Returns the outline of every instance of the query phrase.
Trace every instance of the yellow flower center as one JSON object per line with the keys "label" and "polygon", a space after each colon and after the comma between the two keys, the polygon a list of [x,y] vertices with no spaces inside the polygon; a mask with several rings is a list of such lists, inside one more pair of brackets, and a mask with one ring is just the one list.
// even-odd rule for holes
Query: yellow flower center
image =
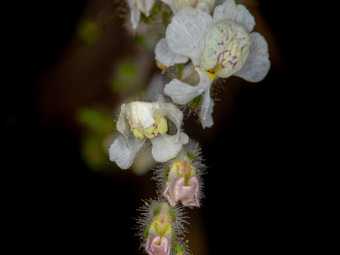
{"label": "yellow flower center", "polygon": [[158,114],[158,112],[155,112],[154,117],[155,122],[150,126],[146,128],[144,128],[138,125],[139,126],[131,126],[131,130],[136,138],[139,139],[143,139],[146,137],[150,139],[152,139],[160,135],[164,135],[167,131],[168,129],[167,120],[163,117]]}
{"label": "yellow flower center", "polygon": [[157,234],[161,236],[166,236],[171,235],[172,231],[172,227],[170,221],[170,219],[167,214],[163,213],[161,213],[157,216],[156,216],[152,223],[151,222],[150,229],[152,230]]}
{"label": "yellow flower center", "polygon": [[216,74],[214,70],[212,69],[210,69],[206,71],[209,76],[211,80],[214,80],[216,76]]}
{"label": "yellow flower center", "polygon": [[188,180],[196,174],[194,166],[188,162],[184,160],[182,160],[174,163],[171,167],[170,171],[170,175],[173,174],[177,174],[177,176],[184,177],[185,181],[185,185],[188,185]]}

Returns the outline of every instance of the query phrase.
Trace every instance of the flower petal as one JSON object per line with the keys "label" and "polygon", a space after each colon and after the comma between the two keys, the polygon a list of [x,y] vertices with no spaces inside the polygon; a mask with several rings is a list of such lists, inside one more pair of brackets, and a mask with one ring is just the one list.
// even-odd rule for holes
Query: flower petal
{"label": "flower petal", "polygon": [[146,139],[141,140],[134,137],[129,137],[127,140],[127,144],[124,137],[125,136],[119,136],[112,144],[109,149],[109,156],[111,161],[116,162],[117,165],[122,169],[128,169],[132,164],[136,155],[143,145],[146,140]]}
{"label": "flower petal", "polygon": [[175,206],[179,200],[181,200],[183,205],[186,206],[195,206],[199,207],[199,183],[196,176],[192,177],[191,177],[189,181],[189,185],[185,185],[185,178],[183,177],[175,178],[174,180],[170,180],[166,183],[165,188],[163,195],[167,198],[169,203],[171,206]]}
{"label": "flower petal", "polygon": [[227,78],[234,74],[242,68],[249,54],[251,40],[248,32],[240,25],[230,20],[215,23],[214,25],[210,30],[207,35],[205,46],[201,56],[201,67],[203,70],[216,69],[216,75],[223,78]]}
{"label": "flower petal", "polygon": [[139,23],[140,17],[140,10],[139,12],[138,8],[133,8],[132,10],[131,8],[130,19],[132,26],[133,29],[136,29]]}
{"label": "flower petal", "polygon": [[165,38],[162,38],[157,44],[155,50],[155,57],[157,61],[158,61],[167,67],[171,66],[178,63],[184,63],[188,61],[188,57],[185,57],[187,56],[177,54],[171,51]]}
{"label": "flower petal", "polygon": [[177,142],[179,142],[181,138],[181,134],[180,129],[182,122],[183,118],[183,114],[174,104],[170,103],[159,102],[160,107],[159,111],[160,115],[167,118],[172,121],[175,125],[177,130],[177,135],[176,133],[177,139],[176,143]]}
{"label": "flower petal", "polygon": [[242,69],[236,73],[234,75],[242,78],[250,82],[258,82],[264,79],[268,72],[270,68],[270,62],[269,57],[268,46],[266,41],[264,37],[260,34],[256,32],[250,34],[252,42],[250,49],[249,55]]}
{"label": "flower petal", "polygon": [[[170,205],[174,207],[177,203],[179,199],[173,194],[173,189],[171,184],[170,186],[170,182],[166,182],[165,185],[164,192],[163,190],[163,195],[168,201]],[[183,176],[182,178],[184,179]]]}
{"label": "flower petal", "polygon": [[199,199],[199,191],[200,189],[198,180],[196,176],[193,176],[189,181],[190,185],[188,186],[183,186],[181,190],[181,194],[182,196],[181,201],[184,206],[194,206],[198,207],[200,206]]}
{"label": "flower petal", "polygon": [[182,147],[182,145],[188,143],[189,139],[189,138],[184,132],[180,132],[180,138],[179,142],[176,135],[171,136],[166,134],[157,137],[151,140],[153,146],[152,147],[152,154],[154,158],[157,162],[165,162],[177,156],[177,155],[180,151]]}
{"label": "flower petal", "polygon": [[149,255],[169,255],[171,250],[171,246],[170,242],[168,238],[164,236],[162,237],[158,235],[156,236],[148,237],[146,244],[146,251],[147,251]]}
{"label": "flower petal", "polygon": [[174,53],[187,56],[193,61],[194,65],[199,65],[200,61],[200,56],[201,52],[204,47],[204,43],[206,35],[213,23],[212,18],[209,14],[201,10],[190,7],[185,7],[178,12],[173,18],[171,23],[167,26],[166,35],[167,42],[169,47]]}
{"label": "flower petal", "polygon": [[200,80],[198,84],[194,86],[192,86],[176,79],[173,79],[170,83],[166,84],[165,88],[164,89],[164,94],[170,96],[173,102],[177,104],[186,104],[199,95],[200,95],[209,87],[212,82],[209,75],[204,71],[200,70],[197,68],[196,70],[200,76]]}
{"label": "flower petal", "polygon": [[254,18],[243,4],[236,4],[234,0],[227,0],[220,5],[215,8],[213,16],[213,19],[215,23],[225,20],[231,20],[245,27],[248,32],[252,31],[256,23]]}
{"label": "flower petal", "polygon": [[121,109],[119,117],[117,124],[117,130],[125,136],[126,139],[130,131],[130,126],[127,117],[127,106],[126,104],[122,104],[121,107]]}
{"label": "flower petal", "polygon": [[203,97],[203,101],[201,107],[199,115],[202,126],[204,128],[208,127],[209,128],[214,124],[213,120],[212,115],[213,110],[214,102],[210,96],[210,89],[207,89],[204,93]]}

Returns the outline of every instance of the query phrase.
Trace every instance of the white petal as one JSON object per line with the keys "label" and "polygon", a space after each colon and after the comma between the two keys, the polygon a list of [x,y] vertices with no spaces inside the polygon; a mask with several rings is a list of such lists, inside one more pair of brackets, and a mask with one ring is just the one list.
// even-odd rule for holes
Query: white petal
{"label": "white petal", "polygon": [[134,101],[127,104],[126,105],[125,110],[126,108],[127,117],[132,127],[140,126],[143,128],[147,128],[151,126],[155,121],[154,119],[154,115],[155,111],[159,109],[159,105],[158,102],[148,102]]}
{"label": "white petal", "polygon": [[170,96],[173,102],[179,104],[186,104],[199,95],[200,95],[209,87],[212,82],[208,74],[204,71],[198,69],[196,70],[200,76],[200,80],[198,84],[194,86],[192,86],[176,79],[174,79],[164,87],[164,94]]}
{"label": "white petal", "polygon": [[210,89],[207,89],[204,94],[203,96],[203,100],[200,111],[200,118],[203,129],[204,128],[208,127],[209,128],[214,124],[213,120],[212,115],[213,110],[214,102],[210,96]]}
{"label": "white petal", "polygon": [[200,2],[202,3],[198,3],[196,7],[196,8],[206,12],[208,13],[210,12],[209,8],[209,4],[205,2]]}
{"label": "white petal", "polygon": [[205,36],[209,30],[213,23],[212,18],[209,14],[201,10],[190,7],[186,7],[182,9],[173,17],[172,22],[168,26],[166,32],[166,37],[169,47],[174,53],[184,55],[189,57],[193,61],[194,65],[198,65],[200,61],[200,56],[201,52],[204,47]]}
{"label": "white petal", "polygon": [[270,62],[269,57],[268,46],[266,41],[264,37],[260,34],[256,32],[250,34],[252,42],[249,55],[242,69],[234,75],[244,79],[250,82],[258,82],[265,78],[270,68]]}
{"label": "white petal", "polygon": [[183,118],[183,114],[175,105],[171,103],[167,103],[159,102],[160,107],[159,111],[160,115],[166,117],[170,120],[175,124],[177,131],[177,135],[176,133],[177,139],[176,143],[177,142],[179,142],[181,138],[181,134],[180,129],[182,122]]}
{"label": "white petal", "polygon": [[213,18],[214,22],[216,23],[220,21],[227,20],[231,20],[239,24],[244,26],[247,29],[248,33],[252,31],[256,23],[254,18],[250,13],[245,6],[240,4],[236,4],[234,0],[226,0],[224,3],[216,7],[214,11]]}
{"label": "white petal", "polygon": [[119,136],[112,144],[109,149],[109,157],[111,161],[116,162],[117,165],[122,169],[128,169],[132,164],[136,155],[143,145],[146,140],[146,139],[141,140],[134,137],[129,137],[126,144],[125,139],[123,136]]}
{"label": "white petal", "polygon": [[249,54],[251,39],[248,33],[243,26],[236,23],[230,20],[226,20],[214,24],[208,33],[206,40],[205,47],[201,55],[201,63],[200,67],[204,70],[208,70],[216,67],[216,75],[223,78],[227,78],[234,74],[242,68]]}
{"label": "white petal", "polygon": [[126,137],[128,136],[130,130],[130,126],[127,117],[127,109],[126,104],[122,104],[121,107],[121,109],[119,117],[117,124],[117,130],[121,133]]}
{"label": "white petal", "polygon": [[[199,0],[199,2],[196,6],[196,8],[201,8],[202,10],[202,5],[206,4],[208,9],[206,11],[209,13],[211,13],[213,10],[215,6],[216,1],[214,0]],[[204,8],[206,8],[205,6]]]}
{"label": "white petal", "polygon": [[155,50],[155,57],[157,61],[158,61],[167,67],[171,66],[178,63],[184,63],[188,61],[188,57],[174,53],[168,46],[168,44],[165,38],[162,38],[157,44]]}
{"label": "white petal", "polygon": [[145,14],[146,16],[147,17],[148,17],[152,8],[154,4],[155,0],[136,0],[136,4],[139,10]]}
{"label": "white petal", "polygon": [[161,136],[159,136],[151,140],[153,146],[152,147],[152,154],[155,160],[159,162],[165,162],[177,156],[177,155],[180,151],[182,147],[182,145],[188,143],[189,139],[189,138],[185,133],[181,132],[179,141],[177,141],[177,137],[178,136],[174,135],[173,136],[165,134]]}
{"label": "white petal", "polygon": [[135,7],[131,8],[130,17],[130,19],[132,26],[133,29],[136,29],[139,23],[140,17],[140,11],[134,6]]}
{"label": "white petal", "polygon": [[127,2],[130,8],[130,20],[132,24],[132,28],[135,29],[137,28],[140,18],[140,11],[137,7],[136,2],[136,0],[127,0]]}

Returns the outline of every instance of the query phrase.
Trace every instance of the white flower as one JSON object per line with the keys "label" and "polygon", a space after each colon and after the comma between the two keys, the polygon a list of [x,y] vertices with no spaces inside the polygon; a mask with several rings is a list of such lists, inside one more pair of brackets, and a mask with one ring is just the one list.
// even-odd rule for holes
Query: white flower
{"label": "white flower", "polygon": [[[152,148],[151,152],[154,159],[159,162],[164,162],[176,157],[182,147],[182,145],[188,143],[189,138],[185,133],[181,132],[180,128],[183,116],[182,112],[171,103],[157,102],[143,102],[135,101],[121,106],[121,110],[117,124],[117,129],[122,135],[117,138],[112,144],[109,149],[110,160],[115,162],[120,168],[125,169],[129,168],[133,162],[136,155],[147,140],[151,140]],[[167,119],[175,125],[177,130],[175,135],[171,135],[167,134],[168,128],[168,124]]]}
{"label": "white flower", "polygon": [[[166,31],[166,40],[162,39],[156,46],[156,60],[162,63],[166,66],[170,66],[179,63],[184,63],[190,58],[194,65],[196,71],[200,77],[200,81],[197,85],[193,86],[177,79],[173,80],[165,86],[164,93],[172,98],[173,102],[179,104],[185,104],[189,102],[199,95],[203,96],[200,114],[200,117],[203,128],[213,126],[213,121],[211,116],[213,109],[214,102],[210,97],[210,87],[213,81],[216,77],[227,78],[233,75],[238,76],[250,82],[259,82],[265,77],[269,69],[270,65],[267,43],[263,36],[256,32],[252,32],[255,22],[253,17],[244,5],[236,5],[234,0],[226,0],[224,3],[216,7],[214,11],[213,17],[207,13],[203,11],[189,7],[182,8],[173,18]],[[168,58],[167,62],[164,58]]]}
{"label": "white flower", "polygon": [[172,8],[173,13],[177,13],[181,8],[190,6],[196,8],[210,12],[212,11],[215,3],[215,0],[160,0],[170,6],[171,10]]}
{"label": "white flower", "polygon": [[138,25],[140,18],[140,14],[141,12],[145,14],[145,15],[147,18],[150,14],[150,12],[155,2],[155,0],[127,0],[128,4],[130,8],[131,13],[130,14],[130,20],[132,24],[133,29],[136,29]]}

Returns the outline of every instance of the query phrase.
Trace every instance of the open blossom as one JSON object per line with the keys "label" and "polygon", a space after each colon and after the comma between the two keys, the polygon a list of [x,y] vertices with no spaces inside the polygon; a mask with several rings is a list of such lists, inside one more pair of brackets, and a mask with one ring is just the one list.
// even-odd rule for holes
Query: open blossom
{"label": "open blossom", "polygon": [[214,103],[210,96],[210,88],[215,78],[219,77],[223,78],[227,78],[233,75],[238,76],[250,82],[259,82],[267,75],[270,65],[267,43],[263,36],[256,32],[252,32],[255,25],[254,19],[245,6],[235,4],[234,0],[226,0],[224,3],[216,7],[213,14],[213,17],[206,12],[190,7],[182,8],[173,18],[166,31],[166,38],[160,40],[155,49],[156,59],[158,61],[166,66],[170,66],[179,63],[184,63],[190,59],[193,63],[196,71],[200,77],[200,81],[194,86],[180,80],[174,79],[165,86],[164,93],[172,98],[173,102],[179,104],[187,104],[199,95],[203,96],[200,113],[200,117],[203,128],[213,126],[213,121],[211,116],[213,109]]}
{"label": "open blossom", "polygon": [[148,17],[153,6],[154,6],[155,0],[127,0],[128,4],[130,8],[130,20],[132,24],[133,29],[136,29],[140,20],[140,16],[141,12],[145,14],[146,17]]}
{"label": "open blossom", "polygon": [[[112,144],[109,149],[110,160],[115,162],[120,168],[125,169],[129,168],[133,162],[135,157],[146,141],[151,141],[152,147],[151,152],[154,159],[159,162],[164,162],[176,157],[182,147],[182,145],[187,143],[189,138],[185,133],[181,132],[180,128],[183,116],[182,112],[171,103],[157,102],[143,102],[136,101],[121,105],[121,110],[117,124],[117,129],[121,134]],[[168,120],[172,122],[176,127],[177,131],[174,135],[167,134],[168,130]]]}

